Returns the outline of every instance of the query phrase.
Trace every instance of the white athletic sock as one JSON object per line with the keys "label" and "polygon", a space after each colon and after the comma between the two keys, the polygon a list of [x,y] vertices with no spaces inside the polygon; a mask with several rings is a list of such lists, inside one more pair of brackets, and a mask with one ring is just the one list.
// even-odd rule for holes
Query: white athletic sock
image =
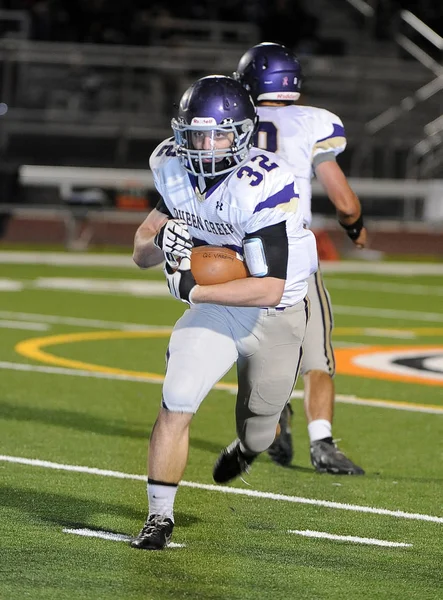
{"label": "white athletic sock", "polygon": [[147,489],[149,505],[149,515],[161,515],[170,518],[174,523],[173,509],[175,497],[178,487],[177,485],[163,485],[159,483],[149,483],[148,481]]}
{"label": "white athletic sock", "polygon": [[315,441],[323,439],[328,437],[332,437],[332,426],[330,422],[324,419],[317,419],[308,424],[308,432],[311,443]]}

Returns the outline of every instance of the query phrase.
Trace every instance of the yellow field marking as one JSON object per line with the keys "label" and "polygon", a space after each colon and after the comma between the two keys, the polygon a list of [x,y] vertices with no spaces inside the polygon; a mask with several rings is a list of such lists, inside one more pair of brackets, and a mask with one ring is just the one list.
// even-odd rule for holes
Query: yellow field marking
{"label": "yellow field marking", "polygon": [[[43,363],[75,369],[111,374],[153,379],[160,383],[164,382],[164,376],[156,373],[135,371],[117,368],[60,357],[42,350],[43,347],[72,343],[90,341],[118,339],[151,338],[162,338],[170,336],[172,329],[154,329],[143,331],[107,331],[64,334],[39,338],[33,338],[19,342],[15,347],[15,351],[26,357]],[[229,390],[236,389],[236,384],[224,383],[219,382],[214,388],[221,390]]]}
{"label": "yellow field marking", "polygon": [[[21,341],[15,346],[15,350],[23,356],[47,364],[99,373],[122,375],[144,379],[149,378],[159,383],[164,382],[164,376],[156,373],[134,371],[116,368],[59,357],[41,349],[47,346],[88,341],[119,339],[150,338],[160,338],[169,336],[172,330],[162,329],[160,330],[134,331],[112,331],[90,332],[49,336]],[[414,383],[427,383],[431,385],[437,385],[413,378],[392,376],[388,373],[378,373],[369,369],[365,370],[355,366],[350,359],[355,355],[375,351],[379,349],[389,351],[388,347],[383,346],[368,348],[336,349],[337,367],[337,373],[347,375],[361,375],[365,377],[397,380],[404,381],[408,380]],[[403,402],[394,400],[365,399],[355,397],[356,401],[361,404],[375,405],[410,406],[417,408],[432,408],[440,410],[442,406]],[[236,392],[238,386],[234,383],[228,383],[218,382],[213,389]],[[302,397],[302,392],[294,390],[293,397]],[[360,370],[365,372],[360,374]]]}
{"label": "yellow field marking", "polygon": [[42,348],[49,346],[72,343],[90,341],[118,339],[149,338],[155,338],[170,337],[171,330],[162,330],[132,331],[108,331],[65,334],[30,339],[19,342],[15,347],[16,351],[23,356],[48,364],[77,369],[101,372],[111,374],[128,375],[145,378],[148,377],[163,381],[163,376],[154,373],[133,371],[94,364],[56,356],[48,352],[43,351]]}

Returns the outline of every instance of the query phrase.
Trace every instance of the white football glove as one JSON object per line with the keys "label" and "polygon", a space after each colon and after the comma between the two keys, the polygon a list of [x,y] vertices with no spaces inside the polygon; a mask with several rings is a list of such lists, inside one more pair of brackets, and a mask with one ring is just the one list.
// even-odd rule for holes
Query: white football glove
{"label": "white football glove", "polygon": [[193,244],[191,236],[189,233],[186,222],[178,219],[170,219],[163,226],[154,238],[154,245],[165,253],[166,260],[174,267],[178,266],[177,260],[173,266],[173,259],[188,257],[189,259]]}
{"label": "white football glove", "polygon": [[191,295],[192,291],[197,284],[191,270],[191,263],[190,258],[186,257],[181,259],[180,264],[177,270],[175,270],[166,262],[164,269],[170,293],[176,298],[189,304],[192,304]]}
{"label": "white football glove", "polygon": [[166,253],[164,254],[166,263],[174,270],[175,270],[179,267],[181,258],[176,259],[172,253]]}

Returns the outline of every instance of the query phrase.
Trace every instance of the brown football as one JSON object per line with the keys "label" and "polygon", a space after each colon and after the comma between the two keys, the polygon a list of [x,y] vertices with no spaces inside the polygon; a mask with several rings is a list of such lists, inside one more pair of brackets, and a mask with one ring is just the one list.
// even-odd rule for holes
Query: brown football
{"label": "brown football", "polygon": [[248,277],[249,273],[244,262],[239,254],[233,250],[227,248],[214,246],[200,246],[192,249],[191,258],[191,270],[197,283],[201,285],[210,285],[217,284]]}

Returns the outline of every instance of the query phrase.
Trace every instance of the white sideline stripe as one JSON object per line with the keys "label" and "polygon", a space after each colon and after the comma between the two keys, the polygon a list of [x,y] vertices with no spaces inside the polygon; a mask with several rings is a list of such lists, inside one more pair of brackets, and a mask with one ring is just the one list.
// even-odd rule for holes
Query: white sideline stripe
{"label": "white sideline stripe", "polygon": [[[71,291],[81,293],[86,293],[128,295],[138,297],[171,297],[165,281],[146,281],[135,279],[92,279],[76,277],[54,277],[50,278],[38,278],[34,280],[24,282],[11,280],[0,280],[0,291],[22,291],[28,289],[33,289],[57,291]],[[417,294],[422,296],[443,295],[443,288],[435,286],[385,284],[366,282],[351,283],[345,280],[336,280],[332,279],[327,281],[327,288],[341,288],[348,289],[351,284],[352,289],[368,291],[376,293],[383,292],[389,292],[397,294]]]}
{"label": "white sideline stripe", "polygon": [[365,538],[354,536],[347,536],[331,534],[325,532],[321,532],[309,530],[288,530],[288,533],[300,535],[306,537],[320,538],[332,540],[345,541],[369,545],[374,545],[388,547],[412,547],[412,544],[401,542],[394,542],[370,538]]}
{"label": "white sideline stripe", "polygon": [[[153,327],[151,326],[132,323],[92,319],[39,314],[8,311],[0,311],[0,318],[23,320],[31,320],[59,324],[63,324],[77,326],[84,326],[94,328],[107,328],[121,330],[145,330]],[[413,319],[418,321],[431,322],[443,322],[443,314],[439,313],[433,313],[376,308],[334,305],[333,311],[338,314],[364,316],[393,319],[398,319],[402,318],[408,321]],[[154,327],[158,329],[162,327]]]}
{"label": "white sideline stripe", "polygon": [[97,279],[75,278],[54,278],[39,278],[26,284],[26,288],[33,288],[45,290],[64,291],[71,291],[85,293],[110,294],[122,294],[140,297],[171,297],[166,281],[148,281],[124,279]]}
{"label": "white sideline stripe", "polygon": [[443,414],[443,407],[439,408],[422,406],[407,405],[407,403],[401,404],[387,401],[372,399],[364,399],[355,397],[351,395],[348,396],[339,394],[335,397],[337,402],[354,405],[391,409],[410,412],[416,412],[428,414]]}
{"label": "white sideline stripe", "polygon": [[443,296],[443,287],[439,286],[432,286],[418,284],[396,283],[377,283],[366,281],[361,281],[340,279],[331,278],[327,280],[327,287],[331,288],[359,290],[367,291],[377,293],[381,292],[399,294],[410,294],[422,296],[433,295]]}
{"label": "white sideline stripe", "polygon": [[[95,530],[91,530],[87,528],[73,529],[68,529],[66,528],[61,531],[64,533],[73,534],[81,536],[99,538],[112,541],[122,541],[126,542],[130,541],[133,537],[127,535]],[[187,546],[184,544],[170,542],[167,547],[170,548],[182,548]]]}
{"label": "white sideline stripe", "polygon": [[[419,513],[410,513],[398,510],[393,510],[327,501],[252,490],[185,481],[181,481],[180,485],[184,487],[244,496],[295,503],[312,505],[364,513],[369,513],[420,521],[443,523],[443,518]],[[85,473],[113,478],[146,481],[148,477],[139,475],[82,466],[56,463],[48,461],[3,455],[0,455],[0,461],[59,470]]]}
{"label": "white sideline stripe", "polygon": [[18,329],[23,330],[46,331],[49,329],[49,325],[42,323],[37,323],[18,321],[4,320],[0,320],[0,328]]}
{"label": "white sideline stripe", "polygon": [[84,266],[93,267],[97,266],[104,267],[113,267],[136,268],[131,256],[129,249],[127,255],[111,254],[87,254],[83,255],[59,252],[36,252],[6,251],[0,252],[0,263],[7,264],[18,264],[31,265],[29,264],[50,265]]}
{"label": "white sideline stripe", "polygon": [[22,291],[25,287],[23,282],[9,279],[0,279],[0,292],[7,292]]}
{"label": "white sideline stripe", "polygon": [[[128,255],[91,253],[82,254],[63,252],[48,252],[0,251],[0,264],[36,264],[82,266],[121,267],[136,268],[131,256],[131,252],[128,248]],[[369,273],[381,275],[411,276],[416,275],[434,275],[439,276],[443,275],[443,265],[438,263],[404,262],[390,262],[352,260],[348,261],[322,261],[321,268],[323,272],[352,273]]]}
{"label": "white sideline stripe", "polygon": [[[92,328],[106,328],[120,330],[147,330],[152,328],[170,330],[170,327],[165,327],[113,321],[106,321],[94,319],[70,317],[32,313],[28,313],[9,311],[0,311],[0,318],[8,319],[40,321],[55,324],[63,324],[75,326],[84,326]],[[429,322],[443,322],[443,314],[439,313],[430,313],[414,311],[408,311],[362,307],[334,305],[333,309],[337,314],[354,315],[395,319],[403,318],[408,321],[414,318],[415,320]]]}
{"label": "white sideline stripe", "polygon": [[443,313],[433,313],[414,311],[410,311],[395,309],[372,308],[366,307],[347,306],[333,305],[333,312],[337,314],[353,315],[382,318],[395,319],[397,320],[402,319],[410,321],[411,320],[430,322],[443,322]]}
{"label": "white sideline stripe", "polygon": [[407,339],[415,339],[418,337],[414,332],[402,330],[403,331],[389,329],[373,328],[364,328],[363,332],[365,336],[382,337],[386,338]]}
{"label": "white sideline stripe", "polygon": [[60,367],[43,366],[39,366],[22,363],[15,363],[4,361],[0,361],[0,369],[43,373],[95,378],[149,383],[153,383],[157,384],[164,383],[156,378],[145,377],[141,376],[140,377],[122,374],[114,374],[103,372],[72,369]]}
{"label": "white sideline stripe", "polygon": [[335,340],[334,342],[333,340],[333,347],[336,348],[367,348],[368,344],[364,343],[348,342],[339,340]]}
{"label": "white sideline stripe", "polygon": [[81,536],[99,538],[107,540],[116,541],[122,541],[129,542],[132,538],[128,535],[111,533],[111,532],[92,530],[86,528],[76,529],[69,529],[65,528],[61,531],[64,533],[73,534]]}
{"label": "white sideline stripe", "polygon": [[429,263],[398,262],[362,261],[323,261],[321,264],[321,269],[323,273],[361,273],[392,276],[404,276],[406,277],[418,275],[443,276],[443,264]]}
{"label": "white sideline stripe", "polygon": [[[113,380],[117,380],[148,383],[155,384],[162,384],[163,381],[155,378],[140,376],[120,374],[115,374],[103,372],[47,366],[40,366],[23,363],[17,363],[4,361],[0,361],[0,369],[63,375]],[[354,405],[401,410],[411,412],[417,412],[429,414],[443,414],[443,407],[440,408],[402,404],[382,400],[358,398],[352,395],[339,395],[335,397],[337,402]],[[227,391],[232,394],[237,394],[236,388],[232,387],[222,387],[227,384],[219,383],[214,388],[214,389]],[[299,391],[293,391],[291,398],[303,399],[303,392]]]}
{"label": "white sideline stripe", "polygon": [[152,329],[163,329],[166,331],[171,331],[171,327],[167,326],[157,326],[123,322],[98,320],[96,319],[81,318],[39,314],[8,311],[0,311],[0,318],[8,319],[40,321],[45,323],[58,324],[95,328],[103,328],[119,330],[139,330],[146,331]]}

